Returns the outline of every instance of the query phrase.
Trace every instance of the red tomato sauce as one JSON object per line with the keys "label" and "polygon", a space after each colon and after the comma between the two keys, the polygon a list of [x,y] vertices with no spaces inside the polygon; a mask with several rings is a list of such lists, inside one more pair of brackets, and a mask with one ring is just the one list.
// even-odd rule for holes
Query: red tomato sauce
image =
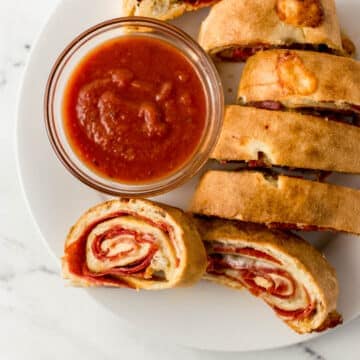
{"label": "red tomato sauce", "polygon": [[188,161],[196,150],[205,127],[206,101],[203,86],[194,68],[181,52],[160,40],[141,37],[123,37],[106,42],[90,52],[75,69],[69,80],[65,90],[63,102],[63,118],[66,135],[74,151],[85,164],[100,175],[113,180],[130,183],[142,183],[163,178],[172,173]]}

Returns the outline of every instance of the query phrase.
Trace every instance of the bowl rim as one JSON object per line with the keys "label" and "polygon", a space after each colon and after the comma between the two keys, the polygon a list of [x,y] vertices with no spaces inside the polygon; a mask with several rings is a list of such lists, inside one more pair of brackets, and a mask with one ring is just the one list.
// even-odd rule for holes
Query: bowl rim
{"label": "bowl rim", "polygon": [[[152,18],[131,16],[129,17],[118,17],[101,22],[88,28],[75,37],[58,56],[49,74],[46,84],[43,105],[44,120],[47,136],[53,150],[64,167],[81,182],[93,189],[106,194],[116,196],[130,196],[134,197],[153,196],[166,193],[184,184],[197,174],[206,163],[219,138],[224,114],[224,92],[220,76],[211,58],[191,36],[181,29],[171,24]],[[192,48],[205,61],[208,68],[202,70],[208,81],[211,76],[213,80],[209,82],[217,98],[215,101],[207,101],[214,113],[215,123],[207,150],[197,161],[196,166],[189,167],[194,161],[198,150],[209,130],[204,132],[196,150],[190,157],[173,172],[150,183],[131,184],[113,181],[119,186],[129,186],[130,190],[121,189],[98,182],[89,174],[96,174],[73,152],[75,156],[85,165],[89,172],[85,174],[73,164],[59,137],[55,128],[55,117],[53,110],[52,101],[55,95],[55,91],[63,70],[74,54],[86,43],[106,31],[113,30],[116,25],[120,27],[132,26],[153,28],[157,30],[163,31]],[[181,52],[197,71],[201,68],[181,49],[171,42],[170,44]],[[105,181],[109,181],[105,176],[97,175]],[[204,87],[205,96],[209,99],[209,95]],[[216,102],[218,108],[212,105]],[[207,126],[209,126],[209,119],[207,118]],[[100,29],[105,31],[99,33]]]}

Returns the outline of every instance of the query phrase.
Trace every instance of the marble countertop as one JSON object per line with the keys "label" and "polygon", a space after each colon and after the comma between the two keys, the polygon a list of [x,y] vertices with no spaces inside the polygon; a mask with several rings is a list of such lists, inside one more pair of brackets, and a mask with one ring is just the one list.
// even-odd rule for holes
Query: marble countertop
{"label": "marble countertop", "polygon": [[159,338],[139,337],[140,330],[132,328],[100,307],[81,290],[68,288],[64,292],[64,284],[60,277],[57,265],[42,243],[24,203],[17,176],[14,155],[14,139],[17,93],[28,55],[37,33],[56,4],[56,0],[16,0],[12,1],[0,1],[0,115],[2,126],[0,134],[0,159],[1,163],[0,194],[0,360],[37,359],[121,359],[204,359],[270,359],[358,359],[360,351],[360,319],[353,322],[310,342],[278,350],[253,353],[219,353],[194,350],[163,342]]}

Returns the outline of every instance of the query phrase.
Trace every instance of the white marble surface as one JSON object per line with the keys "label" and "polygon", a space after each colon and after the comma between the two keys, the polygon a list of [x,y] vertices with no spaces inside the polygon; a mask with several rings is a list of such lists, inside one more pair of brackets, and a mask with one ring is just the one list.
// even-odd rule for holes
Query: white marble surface
{"label": "white marble surface", "polygon": [[0,360],[41,359],[128,359],[219,359],[307,359],[360,359],[360,319],[342,327],[335,331],[308,343],[278,350],[254,353],[219,353],[194,350],[163,342],[158,338],[143,334],[141,329],[134,329],[98,306],[80,289],[65,288],[60,276],[58,267],[43,245],[26,209],[17,178],[14,154],[14,144],[17,94],[29,51],[41,27],[56,4],[56,0],[0,0],[0,121],[2,126],[0,133],[0,289]]}

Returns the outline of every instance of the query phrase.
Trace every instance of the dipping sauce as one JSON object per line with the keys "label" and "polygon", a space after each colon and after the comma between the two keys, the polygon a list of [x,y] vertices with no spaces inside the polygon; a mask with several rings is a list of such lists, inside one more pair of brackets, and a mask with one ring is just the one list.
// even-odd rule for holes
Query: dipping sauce
{"label": "dipping sauce", "polygon": [[143,36],[130,36],[113,39],[99,46],[83,58],[72,74],[65,90],[63,102],[63,118],[66,135],[77,156],[89,167],[101,176],[124,183],[143,183],[163,178],[177,170],[192,157],[201,139],[205,125],[206,115],[206,100],[202,84],[194,68],[181,52],[174,47],[160,40]]}

